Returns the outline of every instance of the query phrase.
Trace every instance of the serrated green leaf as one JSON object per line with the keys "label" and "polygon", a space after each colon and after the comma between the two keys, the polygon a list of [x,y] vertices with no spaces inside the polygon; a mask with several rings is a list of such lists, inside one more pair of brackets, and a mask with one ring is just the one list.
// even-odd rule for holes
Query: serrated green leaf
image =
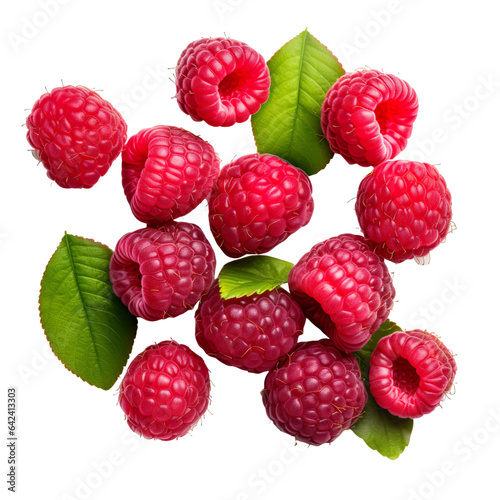
{"label": "serrated green leaf", "polygon": [[305,30],[278,50],[268,62],[271,78],[270,96],[257,113],[252,116],[252,127],[259,154],[273,154],[304,170],[309,175],[313,175],[325,167],[333,155],[321,129],[321,109],[326,93],[337,79],[345,73],[337,58],[320,42]]}
{"label": "serrated green leaf", "polygon": [[223,266],[219,275],[219,282],[220,292],[223,299],[235,298],[251,295],[255,293],[262,293],[267,290],[271,290],[282,284],[287,282],[289,273],[294,264],[269,256],[256,255],[258,256],[251,256],[232,261]]}
{"label": "serrated green leaf", "polygon": [[359,363],[363,378],[369,397],[362,416],[351,429],[356,435],[364,440],[369,447],[377,451],[384,456],[393,460],[399,457],[409,443],[413,426],[413,420],[400,418],[393,415],[387,410],[380,407],[370,393],[369,384],[369,363],[372,353],[380,339],[397,331],[402,331],[400,327],[390,320],[386,320],[372,336],[365,346],[354,354]]}
{"label": "serrated green leaf", "polygon": [[137,318],[133,316],[113,292],[109,276],[109,264],[112,252],[108,247],[92,240],[66,234],[47,265],[41,283],[39,310],[42,326],[53,351],[66,368],[90,384],[106,390],[111,388],[121,373],[131,352],[137,329]]}

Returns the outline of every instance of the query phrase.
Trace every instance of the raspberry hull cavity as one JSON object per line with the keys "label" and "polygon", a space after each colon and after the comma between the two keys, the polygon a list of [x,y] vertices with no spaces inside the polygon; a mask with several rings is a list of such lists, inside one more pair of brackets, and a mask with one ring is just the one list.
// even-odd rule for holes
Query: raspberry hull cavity
{"label": "raspberry hull cavity", "polygon": [[218,244],[226,255],[234,258],[249,254],[260,254],[268,252],[310,221],[314,207],[312,196],[312,185],[307,175],[301,170],[275,156],[251,154],[239,158],[222,168],[209,202],[209,218],[211,230]]}
{"label": "raspberry hull cavity", "polygon": [[339,154],[349,163],[364,166],[372,166],[395,157],[405,148],[418,112],[418,100],[415,92],[406,82],[395,76],[374,70],[362,70],[344,75],[335,82],[328,92],[322,105],[321,118],[322,129],[332,151]]}
{"label": "raspberry hull cavity", "polygon": [[220,295],[218,281],[215,281],[208,293],[201,299],[196,315],[196,340],[206,353],[227,365],[236,367],[254,373],[259,373],[267,371],[274,367],[277,361],[295,347],[298,336],[302,334],[305,318],[299,306],[281,286],[258,294],[224,300]]}
{"label": "raspberry hull cavity", "polygon": [[190,350],[187,346],[171,341],[164,341],[158,344],[151,345],[131,362],[120,385],[119,404],[125,414],[127,423],[132,430],[144,438],[168,441],[184,436],[193,429],[208,408],[210,393],[209,372],[202,358]]}
{"label": "raspberry hull cavity", "polygon": [[301,306],[307,318],[327,335],[339,349],[349,352],[355,351],[363,347],[380,325],[387,319],[393,304],[395,293],[390,274],[384,261],[370,250],[369,243],[361,235],[343,234],[315,245],[308,253],[304,255],[292,269],[288,279],[291,295]]}
{"label": "raspberry hull cavity", "polygon": [[361,230],[365,236],[374,242],[374,251],[385,259],[398,263],[408,259],[423,257],[445,240],[450,228],[452,213],[451,195],[444,179],[433,165],[413,161],[399,160],[385,162],[375,167],[373,171],[363,179],[359,186],[355,208]]}
{"label": "raspberry hull cavity", "polygon": [[209,195],[219,173],[220,161],[212,146],[199,137],[181,128],[170,126],[157,126],[141,131],[129,139],[122,154],[122,180],[125,193],[133,213],[137,219],[150,225],[159,225],[189,213]]}
{"label": "raspberry hull cavity", "polygon": [[118,241],[110,263],[110,278],[115,293],[135,316],[151,321],[178,316],[194,307],[202,295],[209,287],[214,279],[216,262],[214,252],[200,228],[194,224],[183,222],[173,222],[158,228],[145,228],[126,234]]}
{"label": "raspberry hull cavity", "polygon": [[269,96],[270,76],[265,60],[260,54],[243,42],[227,38],[204,38],[189,44],[180,56],[176,69],[177,99],[180,109],[196,121],[203,121],[213,126],[229,126],[246,121],[252,114],[256,113]]}
{"label": "raspberry hull cavity", "polygon": [[47,171],[47,176],[62,188],[89,188],[95,185],[100,178],[107,173],[111,165],[121,152],[126,140],[127,125],[117,110],[97,93],[84,87],[63,86],[43,95],[36,101],[26,122],[27,128],[27,140],[34,149],[34,154],[41,162]]}
{"label": "raspberry hull cavity", "polygon": [[362,381],[358,363],[352,354],[339,351],[328,338],[318,341],[302,342],[272,370],[266,376],[262,399],[268,416],[280,430],[295,437],[299,441],[315,446],[332,442],[345,430],[350,428],[360,416],[367,401],[367,392]]}
{"label": "raspberry hull cavity", "polygon": [[371,393],[379,405],[395,415],[404,418],[418,418],[433,411],[441,402],[452,386],[457,368],[454,357],[442,342],[434,335],[421,329],[403,332],[396,332],[381,339],[378,343],[371,357],[369,376]]}

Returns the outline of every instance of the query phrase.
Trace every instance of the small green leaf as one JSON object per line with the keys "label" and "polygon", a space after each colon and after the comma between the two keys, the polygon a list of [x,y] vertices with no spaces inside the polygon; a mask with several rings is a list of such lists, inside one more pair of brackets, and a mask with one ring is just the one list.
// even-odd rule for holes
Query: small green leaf
{"label": "small green leaf", "polygon": [[41,283],[39,310],[42,326],[53,351],[66,368],[90,384],[106,390],[111,388],[121,373],[131,352],[137,329],[137,318],[133,316],[113,292],[109,276],[109,264],[112,252],[108,247],[92,240],[66,234],[47,265]]}
{"label": "small green leaf", "polygon": [[400,418],[393,415],[387,410],[380,407],[370,393],[369,386],[369,363],[372,353],[380,339],[402,329],[396,324],[387,319],[372,336],[368,343],[360,350],[354,353],[358,360],[364,381],[369,397],[362,416],[351,429],[359,437],[363,439],[369,447],[377,451],[382,455],[393,460],[399,457],[409,443],[413,425],[413,420]]}
{"label": "small green leaf", "polygon": [[223,299],[235,298],[251,295],[255,293],[262,293],[267,290],[271,290],[287,282],[289,273],[294,264],[273,257],[257,255],[258,256],[251,256],[232,261],[223,266],[219,275],[219,282],[220,292]]}
{"label": "small green leaf", "polygon": [[305,30],[278,50],[268,62],[271,78],[270,96],[257,113],[252,116],[252,127],[259,154],[273,154],[304,170],[309,175],[313,175],[325,167],[333,155],[321,129],[321,107],[327,92],[336,80],[345,73],[337,58],[323,45],[306,30]]}
{"label": "small green leaf", "polygon": [[394,416],[377,404],[370,393],[362,416],[351,429],[359,437],[363,439],[370,448],[377,451],[382,455],[392,460],[396,460],[408,445],[413,427],[413,420],[408,418],[404,419]]}

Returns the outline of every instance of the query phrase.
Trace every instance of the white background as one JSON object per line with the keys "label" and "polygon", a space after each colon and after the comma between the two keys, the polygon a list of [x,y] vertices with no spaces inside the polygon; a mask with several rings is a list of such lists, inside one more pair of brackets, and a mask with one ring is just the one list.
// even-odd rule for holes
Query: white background
{"label": "white background", "polygon": [[[66,499],[153,498],[224,500],[302,498],[446,499],[467,496],[496,498],[500,434],[500,398],[498,388],[499,325],[498,221],[500,74],[498,17],[491,0],[459,1],[454,0],[306,1],[233,0],[175,1],[27,0],[2,4],[2,68],[1,117],[2,165],[0,234],[3,398],[0,435],[7,435],[6,387],[18,387],[18,498]],[[436,163],[452,191],[456,229],[432,255],[431,264],[422,268],[412,261],[390,266],[398,296],[390,319],[408,329],[424,327],[438,334],[454,353],[459,367],[453,396],[434,412],[416,421],[409,447],[396,462],[383,458],[348,430],[331,445],[308,447],[279,432],[267,418],[259,396],[265,375],[255,375],[227,367],[204,355],[213,381],[211,410],[192,434],[174,442],[147,442],[129,431],[117,402],[118,382],[109,392],[92,387],[70,374],[52,354],[39,323],[37,304],[41,274],[65,232],[101,241],[113,248],[120,235],[142,226],[132,216],[122,191],[119,160],[91,190],[64,190],[51,182],[29,152],[23,124],[35,100],[46,90],[65,84],[82,85],[97,89],[123,112],[131,136],[143,128],[161,124],[183,126],[211,142],[225,164],[240,155],[255,151],[249,122],[226,129],[215,129],[186,117],[176,105],[172,69],[185,45],[200,37],[229,36],[246,42],[267,58],[306,27],[337,55],[347,72],[366,66],[398,75],[415,87],[421,104],[411,141],[400,157]],[[347,164],[337,155],[326,169],[312,178],[316,208],[312,222],[270,254],[294,262],[315,243],[343,232],[358,232],[353,202],[359,182],[369,170]],[[203,354],[194,339],[193,312],[177,318],[149,324],[141,319],[132,357],[154,342],[172,338]],[[212,243],[205,204],[185,218],[200,225]],[[1,446],[1,490],[6,492],[7,447]],[[321,334],[308,323],[303,339],[317,339]],[[227,260],[217,249],[218,269]]]}

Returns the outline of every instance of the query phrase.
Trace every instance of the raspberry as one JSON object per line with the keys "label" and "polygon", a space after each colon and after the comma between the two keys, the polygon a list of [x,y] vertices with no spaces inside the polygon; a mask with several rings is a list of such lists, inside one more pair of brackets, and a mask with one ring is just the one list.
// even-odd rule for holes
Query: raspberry
{"label": "raspberry", "polygon": [[269,155],[250,154],[239,158],[222,168],[209,201],[209,218],[211,230],[215,239],[225,254],[231,257],[239,257],[246,254],[260,254],[268,252],[310,221],[313,212],[312,185],[307,175],[301,170],[275,156]]}
{"label": "raspberry", "polygon": [[257,112],[269,96],[270,80],[269,70],[264,59],[260,54],[243,42],[227,38],[205,38],[190,43],[182,53],[176,66],[176,95],[179,107],[195,121],[204,121],[212,126],[229,126],[246,121],[253,114]]}
{"label": "raspberry", "polygon": [[301,306],[306,317],[329,337],[339,349],[349,352],[358,350],[364,346],[371,336],[387,318],[392,307],[395,293],[390,274],[384,261],[370,250],[367,240],[360,236],[349,234],[343,234],[317,244],[299,260],[290,272],[288,280],[291,295]]}
{"label": "raspberry", "polygon": [[375,167],[372,172],[363,179],[359,187],[355,209],[361,229],[364,235],[375,243],[374,251],[384,258],[397,263],[412,258],[425,256],[445,239],[450,227],[452,213],[451,202],[451,195],[443,178],[435,167],[429,164],[412,161],[399,160],[385,162]]}
{"label": "raspberry", "polygon": [[396,332],[381,339],[378,343],[371,357],[369,376],[371,393],[379,405],[395,415],[404,418],[417,418],[434,410],[439,404],[451,387],[457,369],[455,360],[452,354],[436,336],[428,332],[420,330],[414,330],[403,332]]}
{"label": "raspberry", "polygon": [[173,341],[164,341],[147,348],[131,362],[120,385],[119,396],[119,403],[126,416],[126,421],[131,429],[144,438],[168,441],[184,436],[193,429],[207,409],[209,403],[210,389],[209,372],[202,358],[186,346]]}
{"label": "raspberry", "polygon": [[219,172],[220,161],[212,146],[191,132],[172,126],[158,126],[140,131],[129,139],[122,154],[123,163],[122,176],[124,191],[133,213],[137,219],[150,225],[164,223],[188,213],[201,203],[210,194]]}
{"label": "raspberry", "polygon": [[84,87],[65,86],[53,89],[50,93],[45,93],[36,101],[26,122],[27,128],[27,140],[34,149],[34,156],[41,161],[47,172],[47,176],[63,188],[90,188],[106,173],[121,151],[126,140],[127,126],[120,114],[110,103],[103,99],[96,93]]}
{"label": "raspberry", "polygon": [[344,431],[352,426],[360,416],[367,401],[367,392],[361,378],[360,368],[357,361],[352,354],[339,351],[328,338],[318,341],[300,342],[290,354],[281,360],[275,368],[267,374],[262,397],[267,415],[280,430],[293,436],[298,440],[311,445],[330,443]]}
{"label": "raspberry", "polygon": [[338,153],[350,164],[356,163],[362,166],[371,166],[395,157],[405,148],[412,131],[412,127],[417,115],[418,101],[415,91],[404,81],[393,75],[385,74],[375,70],[362,70],[344,75],[336,81],[327,93],[322,106],[321,119],[322,129],[334,153]]}
{"label": "raspberry", "polygon": [[296,345],[298,336],[302,334],[305,318],[299,306],[281,286],[258,294],[225,300],[220,296],[218,280],[216,280],[207,294],[202,297],[196,312],[196,340],[206,353],[227,365],[236,367],[254,373],[259,373],[270,370],[282,356],[286,354]]}
{"label": "raspberry", "polygon": [[183,222],[174,222],[157,228],[149,227],[137,230],[121,237],[112,256],[110,264],[110,279],[115,293],[134,315],[153,322],[168,317],[175,317],[193,308],[214,279],[216,262],[213,250],[200,228],[194,224]]}

